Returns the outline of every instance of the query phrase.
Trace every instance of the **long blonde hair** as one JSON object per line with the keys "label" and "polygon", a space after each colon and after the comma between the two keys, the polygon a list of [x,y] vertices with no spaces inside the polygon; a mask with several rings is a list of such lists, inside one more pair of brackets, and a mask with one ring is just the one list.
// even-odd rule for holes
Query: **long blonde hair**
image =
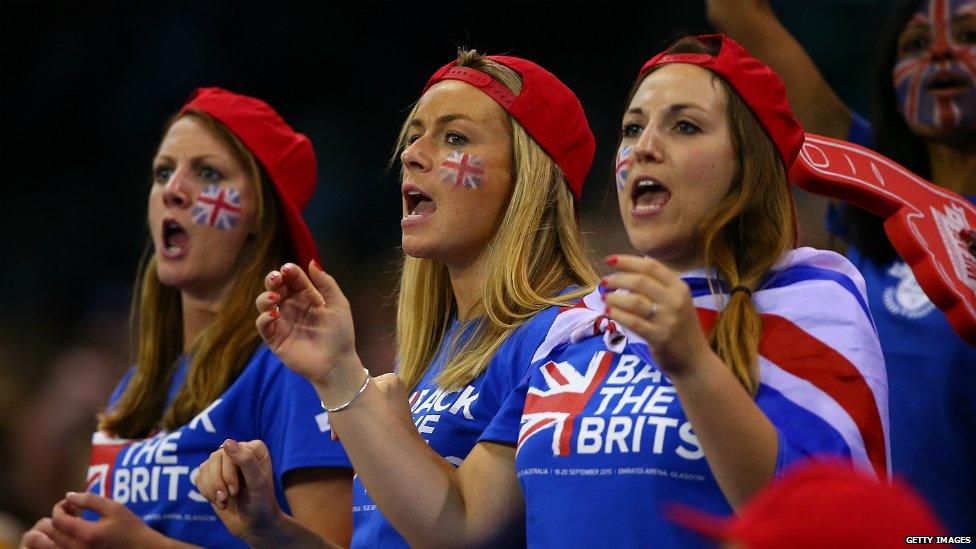
{"label": "long blonde hair", "polygon": [[[560,169],[518,123],[508,116],[512,134],[513,184],[508,205],[498,221],[498,229],[484,252],[487,256],[484,288],[472,335],[460,346],[457,338],[448,343],[453,352],[437,378],[438,386],[448,390],[460,389],[480,375],[505,339],[532,316],[549,306],[565,305],[587,293],[596,282],[597,276],[591,265],[576,221],[574,198]],[[408,387],[414,387],[423,376],[443,343],[450,320],[457,308],[447,267],[435,260],[408,257],[404,260],[398,293],[397,330],[399,373]],[[514,71],[471,50],[459,52],[458,66],[469,67],[488,74],[517,94],[521,89],[521,80]],[[398,151],[404,146],[408,127],[404,125],[400,133]],[[576,291],[559,295],[566,287],[579,286]],[[407,118],[407,124],[416,113],[416,105]]]}
{"label": "long blonde hair", "polygon": [[[702,237],[704,262],[731,288],[739,286],[755,291],[773,265],[789,250],[796,246],[797,232],[793,202],[784,166],[775,146],[750,109],[736,92],[720,77],[713,75],[713,81],[718,82],[727,100],[726,107],[738,168],[727,194],[715,209],[701,221],[699,232]],[[749,393],[754,395],[758,389],[758,349],[762,328],[762,321],[749,293],[738,291],[731,294],[708,335],[713,349]],[[691,37],[685,37],[669,48],[669,53],[718,53],[714,47]],[[639,85],[639,80],[634,86],[628,99],[628,105]],[[713,285],[712,294],[720,293]]]}
{"label": "long blonde hair", "polygon": [[253,237],[247,239],[233,269],[237,275],[216,316],[189,344],[190,362],[185,380],[170,406],[166,408],[166,399],[177,361],[184,347],[180,290],[162,284],[157,276],[155,255],[151,240],[147,245],[136,281],[130,321],[135,352],[135,371],[115,407],[101,416],[99,428],[113,435],[128,438],[143,438],[159,428],[169,431],[184,425],[216,399],[239,375],[260,342],[260,337],[253,325],[257,315],[252,301],[263,289],[263,275],[281,264],[285,257],[291,257],[290,246],[279,226],[278,204],[267,175],[244,144],[220,122],[203,112],[190,111],[169,121],[166,130],[183,116],[193,116],[227,146],[245,169],[249,184],[254,185],[257,202],[257,219]]}

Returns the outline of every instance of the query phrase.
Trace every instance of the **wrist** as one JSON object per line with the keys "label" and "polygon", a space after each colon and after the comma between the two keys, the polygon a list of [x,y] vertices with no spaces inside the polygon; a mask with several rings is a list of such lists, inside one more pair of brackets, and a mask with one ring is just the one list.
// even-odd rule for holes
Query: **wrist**
{"label": "wrist", "polygon": [[338,406],[351,400],[360,389],[364,381],[364,367],[356,354],[347,359],[339,361],[323,376],[310,381],[315,389],[324,406],[329,408]]}
{"label": "wrist", "polygon": [[287,539],[291,519],[280,508],[276,507],[270,516],[261,518],[251,523],[249,530],[240,538],[247,544],[252,547],[280,547]]}

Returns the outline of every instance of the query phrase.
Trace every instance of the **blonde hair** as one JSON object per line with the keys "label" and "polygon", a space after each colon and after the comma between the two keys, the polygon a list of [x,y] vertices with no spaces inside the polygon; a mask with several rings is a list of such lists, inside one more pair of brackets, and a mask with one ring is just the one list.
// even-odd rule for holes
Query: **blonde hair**
{"label": "blonde hair", "polygon": [[[704,263],[732,288],[739,286],[755,291],[773,265],[788,251],[796,246],[797,232],[793,202],[785,169],[776,147],[747,105],[729,84],[713,73],[713,82],[718,82],[725,95],[733,148],[738,160],[738,168],[727,194],[715,209],[703,219],[699,228],[702,238]],[[750,394],[755,395],[759,385],[758,348],[762,330],[762,320],[748,292],[737,291],[731,294],[708,335],[712,348]],[[698,53],[717,54],[716,48],[689,36],[678,41],[669,49],[669,53]],[[630,95],[629,103],[641,82],[637,82]],[[720,291],[710,284],[712,293],[717,295]]]}
{"label": "blonde hair", "polygon": [[[437,380],[439,387],[448,390],[460,389],[480,375],[505,339],[530,318],[547,307],[566,305],[589,292],[597,279],[586,252],[576,219],[574,198],[560,169],[518,123],[508,116],[512,134],[513,184],[508,205],[498,221],[498,229],[484,252],[487,256],[484,286],[478,312],[483,313],[474,323],[473,332],[462,345],[458,345],[461,329],[449,345],[452,352]],[[397,330],[399,374],[409,388],[420,381],[443,343],[451,317],[457,309],[446,265],[432,260],[406,256],[404,260],[398,293]],[[514,71],[471,50],[459,52],[458,66],[469,67],[488,74],[515,93],[521,91],[521,81]],[[400,133],[398,151],[404,146],[408,128],[405,123]],[[573,285],[581,288],[563,295],[558,293]],[[407,124],[416,114],[416,105],[407,118]]]}
{"label": "blonde hair", "polygon": [[180,291],[176,288],[164,286],[158,278],[152,242],[148,243],[136,281],[130,321],[135,352],[135,371],[115,407],[100,418],[99,428],[113,435],[128,438],[143,438],[159,428],[169,431],[184,425],[211,403],[234,382],[261,341],[253,325],[257,315],[253,303],[254,296],[263,291],[263,275],[281,264],[285,256],[291,256],[290,247],[280,228],[278,205],[268,177],[245,145],[222,124],[204,112],[190,111],[173,119],[166,125],[166,130],[184,116],[192,116],[227,145],[246,171],[249,184],[254,185],[257,204],[255,235],[245,243],[233,268],[237,275],[215,318],[189,344],[190,361],[185,380],[170,406],[166,408],[166,399],[177,361],[184,347]]}

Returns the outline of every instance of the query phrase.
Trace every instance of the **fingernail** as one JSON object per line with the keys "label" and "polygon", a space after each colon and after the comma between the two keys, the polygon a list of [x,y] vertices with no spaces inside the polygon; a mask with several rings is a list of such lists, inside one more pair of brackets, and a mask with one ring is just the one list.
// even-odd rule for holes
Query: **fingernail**
{"label": "fingernail", "polygon": [[604,278],[601,278],[599,285],[603,287],[606,287],[608,283],[608,279],[606,277],[602,277]]}
{"label": "fingernail", "polygon": [[291,265],[289,264],[285,264],[287,265],[281,266],[283,267],[279,270],[283,273],[285,273],[291,270]]}
{"label": "fingernail", "polygon": [[236,453],[239,449],[239,444],[235,440],[231,439],[227,439],[224,443],[225,450],[229,453]]}
{"label": "fingernail", "polygon": [[279,280],[281,275],[280,274],[279,272],[272,272],[270,275],[270,279],[275,282]]}
{"label": "fingernail", "polygon": [[222,503],[226,500],[226,496],[223,491],[217,489],[216,494],[216,498],[218,502]]}
{"label": "fingernail", "polygon": [[612,255],[607,257],[605,261],[607,265],[611,266],[615,265],[618,261],[618,256],[616,255]]}
{"label": "fingernail", "polygon": [[610,315],[612,311],[611,310],[611,306],[607,305],[605,308],[605,315]]}
{"label": "fingernail", "polygon": [[237,490],[236,486],[232,485],[228,485],[228,491],[231,496],[235,496],[237,494]]}
{"label": "fingernail", "polygon": [[273,319],[275,319],[279,317],[279,312],[276,307],[276,309],[274,309],[269,312],[269,316]]}
{"label": "fingernail", "polygon": [[76,495],[76,492],[72,491],[68,491],[70,492],[66,492],[65,497],[70,497]]}
{"label": "fingernail", "polygon": [[324,272],[324,270],[320,264],[317,260],[313,259],[311,262],[314,267],[318,270]]}
{"label": "fingernail", "polygon": [[277,301],[281,295],[276,292],[269,292],[268,297],[269,301]]}

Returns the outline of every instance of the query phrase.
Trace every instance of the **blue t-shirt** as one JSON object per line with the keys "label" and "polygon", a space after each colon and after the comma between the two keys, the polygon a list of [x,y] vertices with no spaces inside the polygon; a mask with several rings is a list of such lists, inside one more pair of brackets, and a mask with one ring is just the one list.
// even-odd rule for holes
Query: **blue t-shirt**
{"label": "blue t-shirt", "polygon": [[[527,538],[530,547],[692,547],[709,545],[697,535],[665,519],[667,504],[679,503],[717,514],[731,514],[731,509],[711,473],[702,448],[682,408],[676,389],[655,363],[645,340],[605,318],[601,298],[596,292],[552,323],[554,330],[538,350],[530,374],[508,400],[480,440],[516,446],[516,472],[525,497]],[[807,249],[791,251],[752,298],[764,320],[760,351],[760,386],[754,401],[776,427],[778,438],[777,474],[797,460],[815,455],[841,456],[881,476],[887,475],[884,367],[878,342],[864,300],[863,281],[842,255]],[[713,322],[727,294],[711,295],[705,271],[684,275],[704,323]]]}
{"label": "blue t-shirt", "polygon": [[[290,513],[282,480],[289,471],[309,467],[351,467],[340,444],[332,441],[329,421],[312,386],[286,366],[262,343],[237,378],[223,394],[187,424],[171,432],[161,432],[143,440],[114,439],[102,431],[93,436],[93,453],[88,475],[87,490],[123,503],[152,528],[171,538],[208,547],[239,547],[245,545],[227,530],[192,482],[200,465],[228,438],[240,441],[260,439],[268,446],[275,473],[275,492],[281,508]],[[188,363],[185,357],[180,359],[167,394],[171,402],[186,377]],[[119,400],[134,371],[130,370],[110,397],[109,408]],[[97,520],[95,513],[86,513],[86,518]]]}
{"label": "blue t-shirt", "polygon": [[[900,257],[882,266],[867,258],[855,246],[848,246],[847,256],[865,277],[872,314],[876,323],[888,371],[891,432],[891,454],[893,470],[923,494],[949,529],[949,534],[962,535],[976,531],[976,407],[972,394],[976,384],[976,347],[969,345],[956,334],[941,311],[930,301],[918,284],[909,266]],[[873,146],[870,125],[861,117],[855,115],[848,140],[866,146]]]}
{"label": "blue t-shirt", "polygon": [[[421,435],[437,453],[456,466],[467,456],[509,395],[523,378],[531,364],[531,352],[541,343],[558,312],[559,307],[551,307],[537,314],[511,334],[499,348],[483,373],[460,391],[444,391],[436,385],[436,377],[442,371],[452,352],[451,343],[459,330],[464,330],[457,344],[462,344],[471,331],[473,323],[463,329],[456,319],[452,321],[433,361],[421,380],[411,393],[410,404],[414,421]],[[406,542],[385,518],[366,491],[357,476],[353,486],[353,548],[392,547],[408,547]]]}

